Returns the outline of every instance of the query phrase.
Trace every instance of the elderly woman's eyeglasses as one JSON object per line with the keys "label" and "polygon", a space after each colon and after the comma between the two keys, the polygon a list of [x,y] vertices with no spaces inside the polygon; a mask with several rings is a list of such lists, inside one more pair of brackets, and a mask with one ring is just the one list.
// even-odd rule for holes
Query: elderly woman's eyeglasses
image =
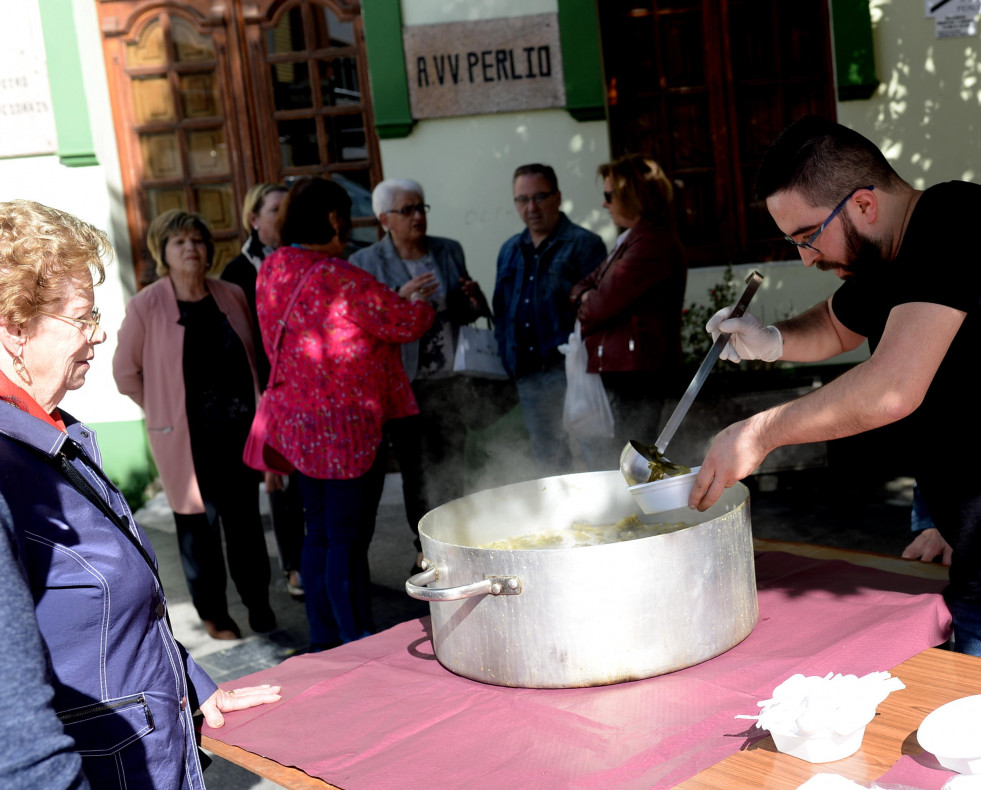
{"label": "elderly woman's eyeglasses", "polygon": [[101,318],[101,314],[98,307],[93,307],[91,314],[91,318],[80,318],[43,311],[39,311],[39,313],[51,317],[57,318],[74,325],[85,335],[87,340],[91,341],[94,337],[99,328]]}
{"label": "elderly woman's eyeglasses", "polygon": [[850,198],[860,189],[873,190],[874,186],[871,185],[866,187],[860,187],[853,190],[839,203],[828,217],[818,228],[812,235],[803,241],[797,241],[788,234],[784,234],[785,239],[796,247],[804,249],[808,249],[817,253],[822,252],[812,245],[815,241],[845,206]]}
{"label": "elderly woman's eyeglasses", "polygon": [[385,213],[396,213],[408,218],[418,212],[424,215],[430,211],[430,204],[419,203],[417,204],[408,205],[397,209],[392,209]]}

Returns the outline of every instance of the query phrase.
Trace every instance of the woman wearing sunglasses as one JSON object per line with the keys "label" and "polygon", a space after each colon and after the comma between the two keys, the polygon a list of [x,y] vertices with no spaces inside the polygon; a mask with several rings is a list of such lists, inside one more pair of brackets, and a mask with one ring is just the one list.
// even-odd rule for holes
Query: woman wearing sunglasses
{"label": "woman wearing sunglasses", "polygon": [[629,438],[653,442],[659,430],[663,400],[673,391],[681,366],[681,315],[687,275],[685,254],[674,225],[672,184],[658,164],[635,153],[601,166],[598,173],[603,180],[604,205],[615,225],[623,231],[606,260],[571,290],[570,297],[582,326],[582,334],[589,353],[588,372],[600,373],[613,410],[616,436],[615,440],[589,440],[582,446],[590,469],[614,469],[620,449]]}

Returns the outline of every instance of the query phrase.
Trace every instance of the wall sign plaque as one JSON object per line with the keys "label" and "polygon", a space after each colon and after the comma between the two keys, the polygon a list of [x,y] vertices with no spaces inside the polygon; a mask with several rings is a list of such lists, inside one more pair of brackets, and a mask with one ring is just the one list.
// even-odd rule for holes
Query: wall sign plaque
{"label": "wall sign plaque", "polygon": [[4,3],[4,24],[0,31],[0,158],[53,153],[58,149],[39,12],[36,3]]}
{"label": "wall sign plaque", "polygon": [[557,14],[539,14],[499,19],[408,27],[402,30],[412,116],[417,119],[471,115],[511,111],[563,107],[566,102]]}

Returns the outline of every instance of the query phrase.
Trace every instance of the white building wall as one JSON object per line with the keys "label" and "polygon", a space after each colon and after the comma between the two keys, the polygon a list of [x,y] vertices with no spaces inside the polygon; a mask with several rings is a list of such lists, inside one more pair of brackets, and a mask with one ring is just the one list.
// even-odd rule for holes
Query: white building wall
{"label": "white building wall", "polygon": [[95,361],[83,389],[68,394],[62,404],[66,410],[88,423],[118,422],[143,419],[140,409],[128,399],[118,394],[111,373],[111,360],[115,345],[115,331],[122,319],[126,295],[132,292],[133,271],[123,203],[118,159],[95,4],[87,0],[74,0],[74,12],[91,127],[98,166],[68,167],[61,165],[56,155],[0,160],[0,200],[29,199],[69,212],[107,232],[117,255],[107,269],[106,282],[96,290],[96,299],[103,316],[102,323],[108,334],[108,341],[97,349]]}

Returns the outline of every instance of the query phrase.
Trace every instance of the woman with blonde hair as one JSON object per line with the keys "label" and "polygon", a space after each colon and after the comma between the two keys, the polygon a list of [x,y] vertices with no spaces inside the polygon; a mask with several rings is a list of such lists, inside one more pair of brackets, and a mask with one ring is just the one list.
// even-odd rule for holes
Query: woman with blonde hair
{"label": "woman with blonde hair", "polygon": [[620,449],[631,437],[652,442],[660,429],[660,413],[665,399],[674,389],[681,366],[681,315],[687,275],[685,252],[675,229],[673,213],[673,187],[659,164],[634,153],[600,166],[598,174],[603,180],[604,206],[621,233],[612,252],[600,266],[571,290],[570,297],[582,326],[582,333],[589,355],[587,371],[600,374],[613,410],[616,438],[606,442],[591,441],[583,443],[587,464],[592,468],[614,469]]}
{"label": "woman with blonde hair", "polygon": [[192,714],[199,707],[207,721],[221,727],[223,713],[279,699],[277,686],[221,691],[172,636],[167,619],[167,605],[152,546],[120,492],[102,470],[95,432],[58,407],[67,392],[82,387],[99,345],[105,341],[93,288],[105,279],[102,258],[112,253],[104,233],[66,213],[29,201],[0,202],[0,622],[4,635],[0,672],[5,681],[6,704],[0,706],[0,786],[18,788],[204,788]]}
{"label": "woman with blonde hair", "polygon": [[[256,284],[259,270],[265,258],[279,246],[280,240],[276,221],[278,210],[288,191],[284,184],[265,182],[254,185],[248,190],[243,204],[242,223],[244,229],[249,234],[240,254],[231,260],[222,271],[221,278],[242,288],[248,302],[253,321],[254,343],[260,391],[265,389],[269,377],[270,367],[260,332],[256,307]],[[272,522],[287,590],[296,599],[302,598],[303,593],[300,575],[300,557],[304,531],[302,502],[295,481],[273,473],[265,473],[265,485],[269,497]]]}
{"label": "woman with blonde hair", "polygon": [[144,409],[151,448],[175,520],[183,568],[195,607],[209,636],[216,639],[238,639],[241,631],[227,610],[225,565],[219,526],[224,529],[228,568],[255,632],[273,631],[277,622],[268,600],[270,567],[258,505],[258,474],[244,465],[241,455],[255,411],[258,383],[256,376],[252,325],[245,296],[240,287],[206,276],[215,250],[210,230],[203,216],[173,209],[157,217],[149,228],[147,242],[161,278],[130,299],[119,333],[112,369],[118,389]]}

